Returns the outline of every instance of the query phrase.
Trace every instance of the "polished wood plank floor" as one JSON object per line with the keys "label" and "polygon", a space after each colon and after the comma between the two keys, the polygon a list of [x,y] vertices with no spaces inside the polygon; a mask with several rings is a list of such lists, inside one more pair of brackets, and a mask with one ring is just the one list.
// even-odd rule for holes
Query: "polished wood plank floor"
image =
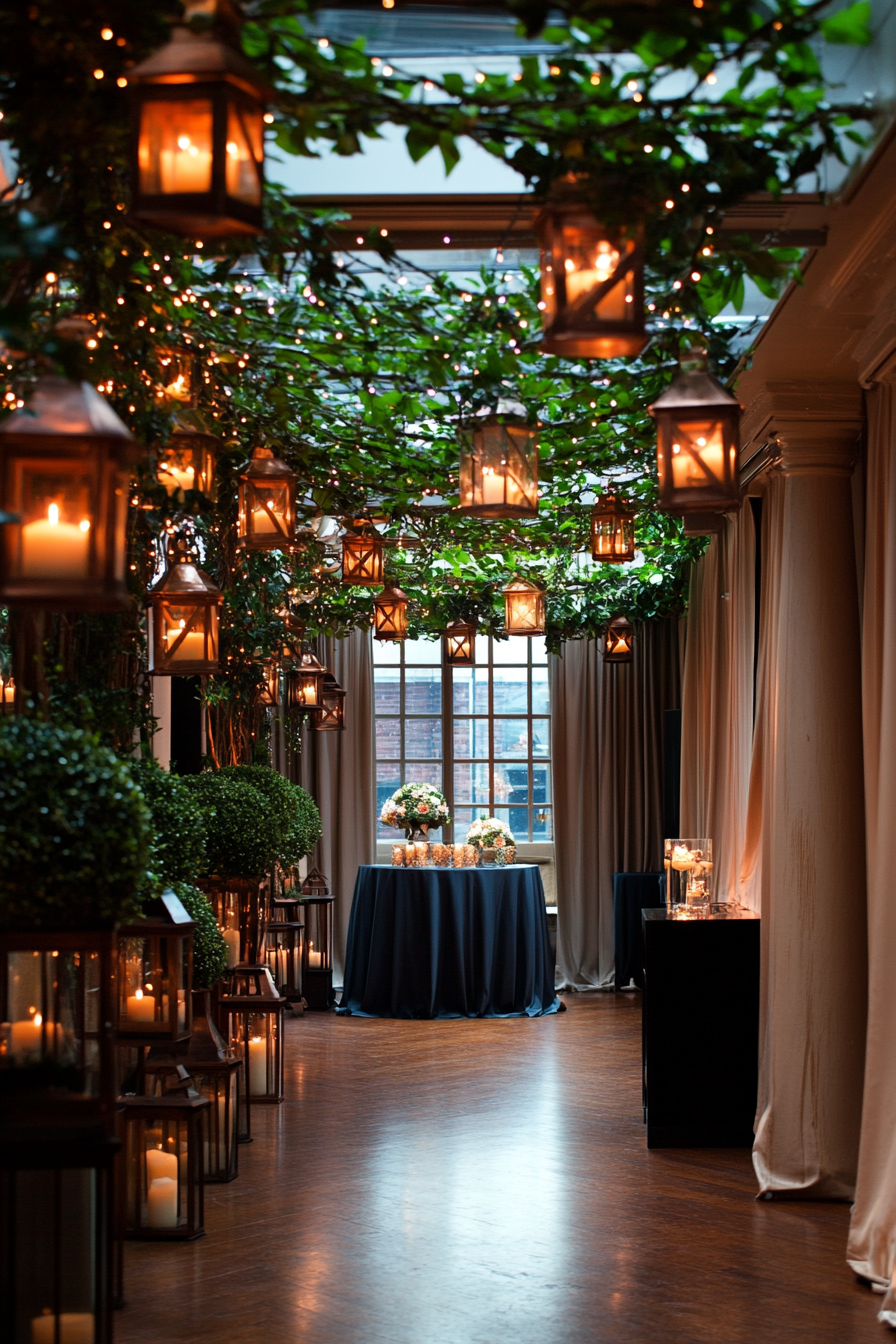
{"label": "polished wood plank floor", "polygon": [[258,1344],[262,1340],[307,1344],[652,1344],[863,1344],[891,1337],[875,1320],[880,1300],[855,1281],[844,1262],[848,1209],[828,1204],[758,1202],[747,1151],[646,1151],[640,1108],[640,1004],[636,995],[568,996],[568,1013],[535,1021],[392,1022],[311,1014],[287,1024],[287,1101],[280,1107],[255,1110],[257,1140],[241,1150],[239,1180],[207,1189],[206,1238],[188,1245],[129,1243],[126,1253],[126,1308],[116,1315],[116,1344]]}

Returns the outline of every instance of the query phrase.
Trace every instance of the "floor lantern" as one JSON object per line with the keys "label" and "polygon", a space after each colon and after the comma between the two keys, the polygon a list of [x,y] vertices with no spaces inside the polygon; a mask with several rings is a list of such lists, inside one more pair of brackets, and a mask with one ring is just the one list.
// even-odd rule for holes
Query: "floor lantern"
{"label": "floor lantern", "polygon": [[538,430],[526,422],[526,410],[520,403],[499,401],[496,412],[483,412],[474,427],[465,432],[459,471],[461,512],[470,516],[489,518],[536,518],[538,511]]}
{"label": "floor lantern", "polygon": [[575,184],[560,184],[536,221],[541,251],[541,291],[544,319],[543,352],[577,358],[586,357],[604,359],[637,356],[645,346],[643,230],[606,227],[577,194]]}
{"label": "floor lantern", "polygon": [[155,477],[171,498],[182,496],[186,491],[195,490],[211,500],[213,496],[215,457],[220,440],[209,432],[197,412],[188,412],[174,417],[171,435],[161,450]]}
{"label": "floor lantern", "polygon": [[600,496],[593,507],[591,521],[591,558],[598,563],[626,563],[635,559],[635,512],[614,495]]}
{"label": "floor lantern", "polygon": [[459,619],[450,621],[444,633],[445,660],[448,665],[464,667],[473,666],[475,659],[475,651],[476,625]]}
{"label": "floor lantern", "polygon": [[269,90],[239,48],[239,14],[229,0],[213,0],[202,5],[188,0],[185,16],[214,14],[214,25],[195,32],[184,24],[173,27],[171,42],[128,72],[129,83],[134,87],[133,214],[137,219],[194,239],[260,232],[262,225],[263,149],[263,116]]}
{"label": "floor lantern", "polygon": [[188,1040],[192,1029],[192,1003],[191,998],[193,922],[173,892],[168,890],[145,907],[146,914],[119,927],[117,941],[118,974],[117,979],[117,999],[112,1018],[117,1040],[139,1045],[156,1045]]}
{"label": "floor lantern", "polygon": [[624,616],[618,615],[609,621],[604,635],[603,658],[606,663],[624,663],[632,661],[633,655],[634,627]]}
{"label": "floor lantern", "polygon": [[266,920],[265,900],[259,882],[246,879],[211,879],[200,879],[198,884],[212,906],[216,921],[227,945],[229,967],[257,964],[261,958]]}
{"label": "floor lantern", "polygon": [[528,636],[543,634],[545,625],[545,597],[544,590],[534,583],[521,579],[516,579],[502,588],[505,604],[505,629],[508,634]]}
{"label": "floor lantern", "polygon": [[312,715],[311,727],[316,732],[332,731],[343,731],[345,726],[344,714],[345,710],[346,691],[341,687],[333,676],[328,673],[325,678],[322,691],[320,708]]}
{"label": "floor lantern", "polygon": [[284,1048],[283,1033],[286,999],[279,994],[267,966],[257,965],[236,968],[218,998],[219,1029],[230,1049],[241,1062],[240,1115],[240,1139],[245,1142],[251,1138],[251,1109],[253,1105],[282,1102],[284,1095]]}
{"label": "floor lantern", "polygon": [[123,1236],[128,1239],[155,1240],[192,1240],[204,1235],[203,1165],[210,1101],[195,1090],[185,1067],[179,1066],[149,1076],[159,1090],[152,1096],[124,1096],[120,1100],[123,1141],[120,1201],[123,1207],[121,1222]]}
{"label": "floor lantern", "polygon": [[148,595],[149,671],[156,675],[210,675],[219,669],[219,625],[223,594],[210,578],[187,556],[185,543],[181,542],[165,574]]}
{"label": "floor lantern", "polygon": [[384,569],[382,539],[371,525],[359,524],[342,537],[342,583],[370,587],[382,586]]}
{"label": "floor lantern", "polygon": [[17,521],[7,523],[0,535],[0,602],[62,610],[122,611],[133,605],[127,590],[127,520],[130,475],[137,459],[133,437],[109,405],[90,384],[49,376],[40,379],[26,407],[12,413],[0,426],[0,507],[19,516]]}
{"label": "floor lantern", "polygon": [[657,456],[660,507],[671,513],[722,512],[738,508],[740,501],[738,462],[740,404],[709,371],[706,350],[698,348],[681,357],[682,372],[648,410],[657,422]]}
{"label": "floor lantern", "polygon": [[266,447],[256,447],[250,460],[238,476],[238,541],[249,550],[290,550],[295,541],[296,516],[295,511],[296,475],[287,464]]}
{"label": "floor lantern", "polygon": [[304,997],[309,1009],[327,1010],[334,1002],[332,982],[332,912],[335,898],[330,895],[326,877],[314,868],[302,884],[302,907],[305,918],[305,939],[303,953],[302,984]]}
{"label": "floor lantern", "polygon": [[287,688],[287,704],[290,709],[301,712],[306,712],[320,707],[327,670],[311,651],[307,651],[302,654],[299,666],[289,671],[286,678]]}
{"label": "floor lantern", "polygon": [[381,641],[400,641],[407,638],[407,614],[408,600],[406,595],[400,588],[386,585],[374,599],[374,637]]}
{"label": "floor lantern", "polygon": [[302,965],[305,922],[300,916],[301,907],[298,895],[291,897],[275,898],[272,903],[272,917],[267,926],[265,957],[278,991],[292,1005],[299,1003],[303,1000],[302,981]]}

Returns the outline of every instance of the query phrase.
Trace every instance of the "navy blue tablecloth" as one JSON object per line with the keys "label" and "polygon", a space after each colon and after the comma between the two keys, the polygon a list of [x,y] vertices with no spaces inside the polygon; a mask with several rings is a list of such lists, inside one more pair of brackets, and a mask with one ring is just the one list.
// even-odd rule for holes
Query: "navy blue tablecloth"
{"label": "navy blue tablecloth", "polygon": [[544,893],[538,865],[517,865],[501,868],[427,868],[410,870],[375,864],[359,867],[348,931],[343,994],[338,1012],[372,1017],[431,1018],[538,1016],[558,1011],[560,1004],[554,993],[554,960],[548,937]]}
{"label": "navy blue tablecloth", "polygon": [[643,908],[656,908],[665,905],[664,872],[635,872],[631,873],[615,873],[613,880],[614,908],[615,985],[617,991],[627,988],[633,979],[638,988],[643,989],[643,946],[641,913]]}

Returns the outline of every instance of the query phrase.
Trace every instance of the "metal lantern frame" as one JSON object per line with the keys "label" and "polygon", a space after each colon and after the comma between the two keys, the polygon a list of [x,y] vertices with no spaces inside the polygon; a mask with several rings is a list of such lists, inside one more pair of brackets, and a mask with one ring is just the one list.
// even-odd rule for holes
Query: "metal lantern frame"
{"label": "metal lantern frame", "polygon": [[657,422],[657,457],[660,507],[671,514],[722,512],[738,509],[741,499],[738,466],[740,404],[709,371],[706,350],[697,349],[681,357],[682,372],[648,410]]}
{"label": "metal lantern frame", "polygon": [[238,966],[257,964],[261,959],[267,918],[267,904],[265,890],[260,880],[211,878],[199,880],[198,885],[210,901],[219,928],[228,943],[228,965],[231,970]]}
{"label": "metal lantern frame", "polygon": [[398,586],[386,585],[374,598],[374,638],[380,641],[401,641],[407,638],[407,621],[408,597]]}
{"label": "metal lantern frame", "polygon": [[291,1006],[303,1003],[302,973],[305,921],[300,916],[301,907],[299,895],[276,898],[272,901],[272,917],[267,926],[266,937],[265,959],[278,990]]}
{"label": "metal lantern frame", "polygon": [[141,1045],[158,1045],[188,1040],[192,1030],[192,939],[194,924],[178,898],[169,889],[150,904],[146,916],[119,925],[117,956],[118,961],[117,992],[112,1019],[118,1041]]}
{"label": "metal lantern frame", "polygon": [[636,511],[614,494],[600,496],[593,506],[590,527],[592,559],[598,563],[616,564],[632,562],[635,557],[635,529]]}
{"label": "metal lantern frame", "polygon": [[220,611],[223,604],[223,593],[193,561],[181,552],[170,564],[164,576],[149,593],[147,599],[148,618],[149,670],[153,675],[211,675],[219,670]]}
{"label": "metal lantern frame", "polygon": [[289,670],[286,677],[287,707],[296,711],[305,712],[318,709],[322,702],[323,689],[327,675],[327,669],[310,650],[302,654],[298,667]]}
{"label": "metal lantern frame", "polygon": [[270,448],[256,446],[250,459],[238,475],[238,541],[250,551],[291,550],[296,541],[296,474],[283,460],[276,457]]}
{"label": "metal lantern frame", "polygon": [[574,358],[588,357],[602,359],[637,356],[647,343],[644,319],[644,263],[643,226],[613,228],[599,221],[572,182],[555,186],[553,201],[549,201],[535,222],[540,242],[541,293],[544,327],[542,352]]}
{"label": "metal lantern frame", "polygon": [[527,636],[544,634],[546,616],[545,595],[544,589],[535,583],[518,578],[505,585],[502,590],[505,603],[505,632],[510,635]]}
{"label": "metal lantern frame", "polygon": [[380,587],[384,581],[384,549],[383,540],[370,524],[360,524],[344,534],[342,538],[342,582],[359,586]]}
{"label": "metal lantern frame", "polygon": [[[148,1240],[194,1240],[204,1235],[204,1146],[211,1102],[193,1089],[185,1070],[181,1070],[177,1088],[153,1096],[126,1096],[120,1099],[122,1138],[120,1189],[122,1235],[127,1239]],[[174,1190],[160,1182],[176,1182]],[[148,1154],[160,1154],[151,1163]]]}
{"label": "metal lantern frame", "polygon": [[280,667],[276,660],[271,660],[263,665],[261,672],[263,679],[261,684],[255,691],[255,704],[267,708],[277,708],[279,704],[280,688]]}
{"label": "metal lantern frame", "polygon": [[263,225],[264,108],[271,91],[239,49],[239,17],[232,4],[214,0],[215,26],[199,33],[179,24],[173,28],[171,41],[127,74],[133,91],[132,170],[133,197],[132,212],[137,219],[197,239],[259,233]]}
{"label": "metal lantern frame", "polygon": [[246,1142],[251,1136],[251,1113],[253,1105],[281,1103],[284,1098],[284,1023],[287,1000],[278,993],[267,965],[238,967],[232,973],[218,997],[218,1025],[221,1033],[235,1057],[239,1058],[242,1066],[240,1139]]}
{"label": "metal lantern frame", "polygon": [[323,875],[314,870],[303,885],[301,906],[305,920],[305,935],[303,947],[302,980],[303,995],[308,1008],[314,1010],[328,1010],[334,1004],[332,956],[333,913],[335,897],[330,894]]}
{"label": "metal lantern frame", "polygon": [[459,619],[455,619],[448,624],[444,632],[444,651],[446,664],[459,667],[473,666],[475,662],[475,642],[477,631],[476,624]]}
{"label": "metal lantern frame", "polygon": [[0,532],[0,602],[58,610],[117,612],[133,607],[127,588],[127,517],[131,473],[139,454],[129,430],[92,385],[50,376],[40,378],[26,407],[12,413],[0,426],[0,508],[18,516]]}
{"label": "metal lantern frame", "polygon": [[156,477],[170,498],[181,498],[190,490],[194,490],[209,499],[213,499],[216,456],[221,441],[206,430],[198,414],[175,416],[170,437],[160,451]]}
{"label": "metal lantern frame", "polygon": [[481,414],[476,423],[463,431],[459,471],[460,511],[465,515],[484,518],[535,518],[538,513],[538,429],[527,423],[525,407],[518,403],[501,401],[494,412],[488,411]]}
{"label": "metal lantern frame", "polygon": [[624,663],[631,662],[633,658],[634,626],[625,616],[620,614],[610,620],[605,631],[603,645],[603,660],[608,663]]}
{"label": "metal lantern frame", "polygon": [[322,689],[320,706],[312,716],[311,727],[315,732],[343,731],[345,726],[345,710],[346,692],[331,674],[327,673]]}

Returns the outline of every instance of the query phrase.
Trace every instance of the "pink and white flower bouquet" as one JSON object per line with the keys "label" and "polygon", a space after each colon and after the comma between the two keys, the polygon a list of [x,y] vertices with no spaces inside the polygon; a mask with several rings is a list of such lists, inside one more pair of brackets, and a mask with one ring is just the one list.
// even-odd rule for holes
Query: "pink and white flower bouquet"
{"label": "pink and white flower bouquet", "polygon": [[434,786],[424,783],[410,783],[401,786],[383,805],[380,816],[381,823],[396,828],[404,828],[409,834],[412,829],[437,829],[450,822],[450,813],[445,798]]}

